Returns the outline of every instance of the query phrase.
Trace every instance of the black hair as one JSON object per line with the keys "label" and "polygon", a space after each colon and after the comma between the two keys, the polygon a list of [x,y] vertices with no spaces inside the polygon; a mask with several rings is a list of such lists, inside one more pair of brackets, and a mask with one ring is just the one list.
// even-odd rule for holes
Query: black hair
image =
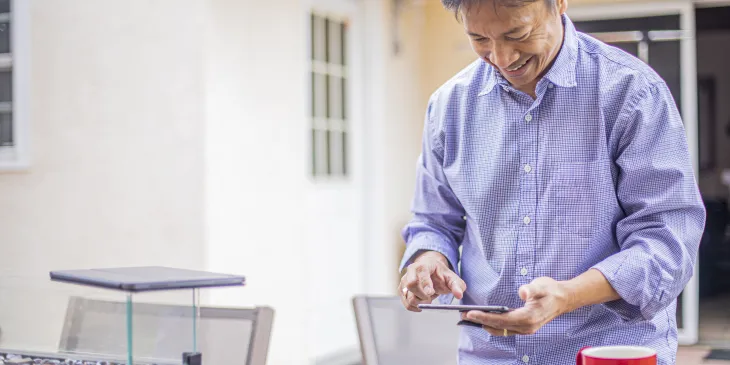
{"label": "black hair", "polygon": [[[468,7],[474,4],[490,1],[494,3],[495,9],[497,6],[510,7],[519,7],[536,2],[540,0],[442,0],[443,6],[448,10],[452,11],[458,19],[461,8]],[[542,0],[545,1],[546,5],[551,10],[554,8],[556,0]]]}

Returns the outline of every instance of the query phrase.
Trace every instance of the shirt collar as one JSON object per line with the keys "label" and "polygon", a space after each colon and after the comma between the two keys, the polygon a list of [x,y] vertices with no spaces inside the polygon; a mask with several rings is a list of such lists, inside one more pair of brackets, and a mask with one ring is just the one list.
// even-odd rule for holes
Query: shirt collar
{"label": "shirt collar", "polygon": [[487,69],[487,73],[485,77],[485,83],[483,88],[479,95],[483,95],[487,94],[492,91],[495,86],[503,80],[501,76],[494,67],[488,65]]}
{"label": "shirt collar", "polygon": [[[563,15],[562,19],[564,27],[564,39],[560,50],[550,70],[545,74],[544,78],[556,85],[564,87],[571,87],[576,86],[576,70],[578,51],[578,43],[576,30],[572,22],[567,15]],[[485,95],[492,91],[497,84],[509,85],[508,81],[501,75],[495,67],[490,66],[487,71],[485,83],[479,95]]]}
{"label": "shirt collar", "polygon": [[576,86],[576,72],[578,52],[578,43],[576,30],[572,22],[567,15],[563,15],[564,33],[564,39],[562,47],[551,68],[544,77],[554,84],[563,87],[572,87]]}

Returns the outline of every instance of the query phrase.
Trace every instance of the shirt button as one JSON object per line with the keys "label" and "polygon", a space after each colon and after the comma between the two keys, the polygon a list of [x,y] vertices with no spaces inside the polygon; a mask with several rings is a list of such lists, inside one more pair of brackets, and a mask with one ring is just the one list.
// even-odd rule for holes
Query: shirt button
{"label": "shirt button", "polygon": [[523,276],[527,275],[528,271],[526,268],[522,268],[520,272],[522,276]]}
{"label": "shirt button", "polygon": [[532,169],[530,165],[528,164],[527,163],[524,167],[524,171],[528,173],[530,173]]}
{"label": "shirt button", "polygon": [[549,85],[548,83],[548,88],[553,88],[554,86],[551,82]]}
{"label": "shirt button", "polygon": [[531,114],[527,114],[525,117],[525,121],[529,122],[532,121],[532,117]]}
{"label": "shirt button", "polygon": [[522,361],[525,363],[528,363],[529,361],[529,356],[525,355],[522,357]]}
{"label": "shirt button", "polygon": [[530,224],[531,220],[529,216],[525,216],[523,219],[524,224]]}

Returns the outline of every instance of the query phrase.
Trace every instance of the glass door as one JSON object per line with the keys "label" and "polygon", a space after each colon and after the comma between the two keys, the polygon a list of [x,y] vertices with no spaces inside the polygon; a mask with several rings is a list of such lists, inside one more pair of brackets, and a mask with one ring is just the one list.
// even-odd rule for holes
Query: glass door
{"label": "glass door", "polygon": [[[682,115],[687,135],[696,175],[698,177],[698,139],[696,61],[694,5],[688,2],[660,2],[640,4],[610,4],[573,7],[568,13],[579,31],[583,32],[634,55],[651,66],[666,82]],[[695,344],[698,339],[699,294],[698,289],[699,265],[695,273],[678,299],[677,316],[680,344]]]}

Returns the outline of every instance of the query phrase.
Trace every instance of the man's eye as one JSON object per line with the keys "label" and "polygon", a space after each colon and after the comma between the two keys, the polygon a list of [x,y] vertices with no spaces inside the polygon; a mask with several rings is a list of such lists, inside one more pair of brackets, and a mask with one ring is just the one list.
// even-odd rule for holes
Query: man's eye
{"label": "man's eye", "polygon": [[474,41],[482,43],[480,42],[484,42],[488,39],[481,37],[477,38],[474,38]]}
{"label": "man's eye", "polygon": [[519,37],[506,37],[507,40],[514,41],[521,41],[527,39],[529,35],[529,33]]}

